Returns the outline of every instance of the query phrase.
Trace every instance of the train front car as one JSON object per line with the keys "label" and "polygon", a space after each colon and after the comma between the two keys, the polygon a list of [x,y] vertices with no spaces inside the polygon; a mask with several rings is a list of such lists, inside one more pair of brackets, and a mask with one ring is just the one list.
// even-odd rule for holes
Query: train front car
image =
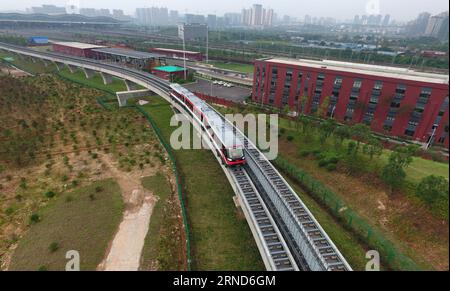
{"label": "train front car", "polygon": [[193,117],[193,122],[196,122],[202,126],[216,152],[222,161],[223,164],[227,166],[235,166],[242,165],[246,163],[243,143],[235,134],[232,126],[228,124],[222,116],[221,116],[212,108],[207,103],[196,96],[191,92],[178,84],[171,84],[171,96],[174,101],[183,106],[188,113]]}
{"label": "train front car", "polygon": [[[246,163],[244,151],[244,147],[239,139],[229,126],[228,127],[225,123],[224,126],[221,126],[222,135],[221,136],[221,142],[223,146],[223,154],[224,164],[228,166],[233,166],[242,165]],[[223,123],[225,121],[222,119]]]}

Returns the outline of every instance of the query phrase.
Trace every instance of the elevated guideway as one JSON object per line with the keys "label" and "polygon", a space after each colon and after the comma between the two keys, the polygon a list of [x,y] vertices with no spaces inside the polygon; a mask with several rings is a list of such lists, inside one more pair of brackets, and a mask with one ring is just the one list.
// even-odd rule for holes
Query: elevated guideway
{"label": "elevated guideway", "polygon": [[[292,271],[301,270],[324,271],[352,271],[351,267],[314,217],[287,182],[264,155],[240,130],[230,123],[226,122],[244,142],[248,166],[237,168],[224,168],[227,177],[237,195],[264,262],[267,270],[276,271]],[[128,68],[92,60],[45,52],[39,52],[23,47],[0,43],[0,48],[17,54],[51,62],[88,70],[92,76],[92,71],[99,72],[104,75],[104,81],[112,76],[140,85],[165,99],[192,121],[192,117],[187,112],[185,108],[171,98],[170,91],[170,83],[148,73]],[[225,120],[223,116],[216,111],[219,116]]]}

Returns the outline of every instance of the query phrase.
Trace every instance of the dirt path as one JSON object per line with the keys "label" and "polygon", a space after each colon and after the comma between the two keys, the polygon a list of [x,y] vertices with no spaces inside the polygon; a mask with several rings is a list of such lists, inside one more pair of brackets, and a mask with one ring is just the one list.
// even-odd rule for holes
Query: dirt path
{"label": "dirt path", "polygon": [[122,194],[125,205],[125,210],[124,217],[114,238],[110,245],[105,258],[101,264],[96,269],[100,271],[138,271],[142,251],[149,226],[150,218],[155,204],[157,200],[152,193],[144,189],[141,183],[140,177],[133,176],[125,172],[119,171],[108,155],[98,155],[101,159],[108,167],[122,189]]}

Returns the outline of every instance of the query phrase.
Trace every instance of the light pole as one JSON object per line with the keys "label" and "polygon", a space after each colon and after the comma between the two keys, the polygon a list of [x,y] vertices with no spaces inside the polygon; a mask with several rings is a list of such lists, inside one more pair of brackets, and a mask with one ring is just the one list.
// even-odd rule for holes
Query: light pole
{"label": "light pole", "polygon": [[208,65],[209,61],[209,28],[207,24],[206,29],[206,62]]}
{"label": "light pole", "polygon": [[187,76],[186,61],[186,53],[185,36],[185,31],[184,24],[182,24],[182,30],[183,46],[183,56],[184,72],[184,79],[187,80]]}

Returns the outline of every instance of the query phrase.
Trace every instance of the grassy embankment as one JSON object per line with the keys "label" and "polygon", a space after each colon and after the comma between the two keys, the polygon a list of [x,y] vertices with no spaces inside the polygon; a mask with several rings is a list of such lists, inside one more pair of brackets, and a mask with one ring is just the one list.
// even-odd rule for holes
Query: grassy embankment
{"label": "grassy embankment", "polygon": [[179,228],[179,216],[180,210],[179,203],[177,203],[178,196],[173,192],[170,184],[166,177],[160,173],[155,174],[157,175],[143,178],[142,181],[143,186],[149,190],[157,196],[158,200],[153,210],[148,233],[145,240],[145,244],[142,253],[141,270],[178,271],[186,269],[183,263],[185,255],[185,242],[180,240],[183,230]]}
{"label": "grassy embankment", "polygon": [[35,223],[21,241],[12,258],[10,270],[28,270],[32,271],[41,270],[47,270],[58,271],[65,270],[65,266],[68,261],[65,256],[67,251],[72,250],[78,251],[80,255],[80,267],[82,271],[94,270],[102,260],[110,240],[114,234],[122,217],[123,205],[120,188],[112,179],[96,182],[88,186],[58,196],[45,207],[37,212],[41,220]]}

